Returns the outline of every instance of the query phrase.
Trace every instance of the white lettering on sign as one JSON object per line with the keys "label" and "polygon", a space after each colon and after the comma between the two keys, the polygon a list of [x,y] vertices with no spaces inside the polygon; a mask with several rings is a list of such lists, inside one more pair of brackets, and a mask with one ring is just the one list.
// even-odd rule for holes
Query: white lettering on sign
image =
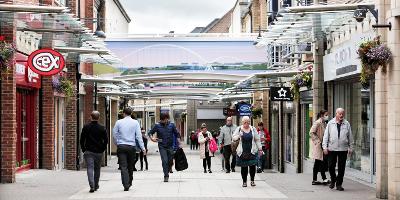
{"label": "white lettering on sign", "polygon": [[60,67],[58,64],[60,57],[52,55],[51,53],[44,52],[38,54],[34,57],[32,62],[35,68],[39,70],[44,72],[48,72],[54,69],[58,69]]}
{"label": "white lettering on sign", "polygon": [[342,49],[339,49],[339,51],[335,53],[335,62],[337,65],[341,65],[347,62],[352,59],[352,53],[355,53],[351,51],[353,49],[350,47],[346,47]]}
{"label": "white lettering on sign", "polygon": [[18,63],[16,63],[16,69],[15,69],[17,74],[23,74],[24,76],[25,72],[25,65],[22,65]]}
{"label": "white lettering on sign", "polygon": [[39,78],[39,75],[38,74],[34,72],[28,67],[28,72],[27,74],[28,82],[35,83],[37,83]]}

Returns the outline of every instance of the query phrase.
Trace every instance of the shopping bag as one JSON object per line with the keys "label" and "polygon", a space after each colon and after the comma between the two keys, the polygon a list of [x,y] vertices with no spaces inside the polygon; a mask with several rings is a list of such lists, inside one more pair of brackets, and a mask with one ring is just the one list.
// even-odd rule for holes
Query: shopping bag
{"label": "shopping bag", "polygon": [[216,142],[214,138],[213,138],[210,140],[209,149],[211,152],[211,153],[215,153],[218,149],[217,143]]}
{"label": "shopping bag", "polygon": [[188,168],[188,164],[187,159],[184,152],[182,148],[180,148],[175,152],[174,157],[175,163],[175,167],[176,171],[182,171]]}

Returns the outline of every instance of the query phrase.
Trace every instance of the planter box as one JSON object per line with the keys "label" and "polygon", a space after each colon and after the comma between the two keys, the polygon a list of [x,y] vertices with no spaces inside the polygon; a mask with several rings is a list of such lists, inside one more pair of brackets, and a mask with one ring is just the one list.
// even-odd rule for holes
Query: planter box
{"label": "planter box", "polygon": [[301,87],[299,89],[300,92],[309,90],[311,89],[305,86]]}

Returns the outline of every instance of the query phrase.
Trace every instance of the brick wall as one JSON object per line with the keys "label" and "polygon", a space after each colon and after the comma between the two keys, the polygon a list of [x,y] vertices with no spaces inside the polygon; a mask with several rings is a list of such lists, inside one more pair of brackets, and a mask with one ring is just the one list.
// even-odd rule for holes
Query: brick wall
{"label": "brick wall", "polygon": [[[16,140],[17,136],[16,131],[16,86],[15,71],[15,67],[12,63],[8,72],[1,72],[1,137],[1,176],[0,178],[2,183],[10,183],[15,182],[16,152]],[[5,41],[11,43],[15,41],[16,31],[15,27],[8,26],[4,21],[0,24],[1,26],[0,31],[0,35],[5,36]],[[14,19],[8,14],[3,14],[3,12],[0,16],[2,18],[7,18],[2,15],[7,15],[9,23],[13,23]],[[9,1],[5,1],[11,3],[14,1]]]}
{"label": "brick wall", "polygon": [[54,101],[54,94],[52,86],[52,77],[42,77],[42,93],[43,95],[42,104],[42,149],[43,153],[42,158],[42,168],[50,170],[54,168],[54,145],[55,130]]}
{"label": "brick wall", "polygon": [[[83,100],[85,101],[84,106],[85,104],[84,113],[84,122],[86,123],[90,121],[90,115],[94,108],[93,103],[93,99],[94,93],[93,95],[94,84],[92,83],[85,83],[85,89],[86,95],[85,95]],[[87,75],[93,75],[93,64],[91,63],[85,63],[85,70],[81,72]]]}
{"label": "brick wall", "polygon": [[[77,141],[77,120],[76,116],[77,110],[77,105],[76,107],[77,102],[76,97],[70,97],[66,103],[66,116],[65,123],[66,121],[65,144],[65,169],[76,170],[76,157],[77,153],[76,149]],[[75,88],[76,90],[76,58],[69,56],[67,59],[66,66],[68,69],[67,78],[74,83]]]}
{"label": "brick wall", "polygon": [[218,23],[213,26],[208,32],[209,33],[229,33],[229,28],[231,25],[231,20],[233,9],[232,9],[226,13],[218,22]]}

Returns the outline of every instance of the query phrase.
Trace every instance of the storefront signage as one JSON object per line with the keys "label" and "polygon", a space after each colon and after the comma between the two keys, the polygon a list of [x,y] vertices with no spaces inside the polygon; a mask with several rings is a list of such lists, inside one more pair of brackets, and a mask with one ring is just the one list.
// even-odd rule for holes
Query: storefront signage
{"label": "storefront signage", "polygon": [[227,108],[223,108],[223,115],[226,116],[236,116],[237,115],[237,111],[235,109]]}
{"label": "storefront signage", "polygon": [[237,106],[237,112],[239,115],[240,116],[251,116],[251,104],[245,103],[238,103]]}
{"label": "storefront signage", "polygon": [[331,81],[340,78],[342,78],[361,73],[361,63],[357,51],[359,44],[366,39],[370,39],[374,37],[374,32],[369,32],[371,33],[353,35],[350,40],[349,40],[333,47],[331,53],[326,55],[323,57],[324,69],[324,81]]}
{"label": "storefront signage", "polygon": [[39,49],[41,50],[34,51],[28,58],[28,65],[32,70],[33,71],[43,76],[51,76],[56,74],[62,71],[65,66],[65,61],[63,56],[58,52],[51,49]]}
{"label": "storefront signage", "polygon": [[271,87],[270,89],[271,101],[293,101],[292,93],[291,92],[289,87]]}
{"label": "storefront signage", "polygon": [[41,86],[41,79],[40,75],[32,71],[27,65],[27,56],[24,55],[19,53],[16,53],[16,61],[15,68],[16,84],[20,86],[28,87],[33,88],[40,88]]}

